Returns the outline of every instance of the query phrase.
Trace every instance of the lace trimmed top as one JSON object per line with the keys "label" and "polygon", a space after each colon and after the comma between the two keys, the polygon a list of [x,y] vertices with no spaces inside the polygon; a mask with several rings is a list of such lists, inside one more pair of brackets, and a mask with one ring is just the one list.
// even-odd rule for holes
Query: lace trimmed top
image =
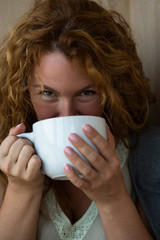
{"label": "lace trimmed top", "polygon": [[[50,220],[48,226],[48,227],[52,225],[54,226],[54,232],[56,231],[58,233],[56,238],[52,236],[54,238],[49,238],[45,238],[39,237],[38,240],[44,239],[47,240],[51,239],[62,240],[77,240],[88,239],[97,240],[97,239],[102,240],[106,239],[99,214],[95,203],[93,201],[83,216],[76,222],[72,225],[70,221],[66,215],[64,213],[59,205],[56,201],[53,190],[51,188],[45,196],[44,196],[42,204],[42,210],[43,208],[47,209],[49,216]],[[116,152],[120,160],[121,168],[124,179],[126,186],[126,187],[130,194],[131,194],[131,183],[128,170],[127,161],[129,151],[128,150],[122,143],[117,146]],[[94,231],[96,226],[96,233],[93,234]],[[90,237],[87,238],[88,233]],[[42,233],[38,235],[40,236]],[[43,231],[42,228],[41,231]]]}
{"label": "lace trimmed top", "polygon": [[58,204],[56,204],[56,202],[54,194],[52,189],[51,189],[46,196],[44,200],[47,206],[47,208],[49,212],[49,216],[52,222],[55,226],[59,234],[60,239],[62,240],[66,239],[71,240],[77,239],[78,240],[83,239],[85,235],[86,234],[93,223],[98,213],[97,207],[96,206],[94,202],[92,202],[90,206],[86,212],[82,217],[82,218],[72,225],[70,221],[66,215],[63,212]]}

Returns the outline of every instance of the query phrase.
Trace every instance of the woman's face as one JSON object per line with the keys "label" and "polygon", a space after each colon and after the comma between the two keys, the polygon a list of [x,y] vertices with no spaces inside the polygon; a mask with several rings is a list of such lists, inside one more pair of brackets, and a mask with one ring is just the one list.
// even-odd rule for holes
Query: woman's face
{"label": "woman's face", "polygon": [[35,67],[32,81],[29,89],[31,100],[33,104],[38,120],[56,117],[78,115],[89,115],[100,116],[102,115],[101,104],[101,98],[98,92],[93,83],[87,76],[82,68],[81,68],[76,59],[69,61],[65,56],[57,52],[52,53],[41,56],[40,65]]}

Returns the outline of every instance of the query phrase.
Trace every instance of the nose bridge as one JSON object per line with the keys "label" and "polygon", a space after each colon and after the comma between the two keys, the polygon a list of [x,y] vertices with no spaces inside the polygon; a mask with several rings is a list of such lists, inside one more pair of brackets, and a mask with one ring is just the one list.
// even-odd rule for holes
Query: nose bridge
{"label": "nose bridge", "polygon": [[61,102],[59,112],[60,112],[60,116],[66,116],[77,115],[78,111],[77,107],[74,101],[72,100],[74,99],[68,98],[64,98],[66,99],[62,99]]}

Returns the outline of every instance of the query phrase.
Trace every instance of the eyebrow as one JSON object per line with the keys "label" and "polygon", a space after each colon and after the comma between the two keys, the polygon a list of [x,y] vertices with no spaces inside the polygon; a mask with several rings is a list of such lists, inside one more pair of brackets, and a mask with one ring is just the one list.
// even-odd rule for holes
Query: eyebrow
{"label": "eyebrow", "polygon": [[[42,88],[42,85],[43,87],[44,89],[50,91],[57,93],[58,93],[56,90],[46,85],[43,85],[35,84],[35,85],[32,86],[35,88]],[[77,94],[87,89],[92,88],[94,87],[92,86],[94,85],[90,84],[86,86],[76,92],[76,94]]]}
{"label": "eyebrow", "polygon": [[35,88],[41,88],[42,90],[42,87],[47,90],[50,91],[57,92],[58,93],[56,90],[46,85],[41,84],[43,85],[36,84],[32,86]]}

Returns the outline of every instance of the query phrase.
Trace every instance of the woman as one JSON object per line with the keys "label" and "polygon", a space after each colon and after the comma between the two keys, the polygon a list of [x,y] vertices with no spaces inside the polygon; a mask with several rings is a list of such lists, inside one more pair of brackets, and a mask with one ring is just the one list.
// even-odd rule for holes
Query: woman
{"label": "woman", "polygon": [[[1,187],[0,234],[1,239],[9,239],[14,236],[14,239],[105,239],[152,239],[144,226],[132,200],[131,195],[132,190],[127,165],[130,136],[133,131],[139,132],[147,121],[149,110],[149,104],[155,100],[151,92],[147,80],[144,76],[141,64],[136,52],[135,45],[131,37],[129,27],[121,16],[117,13],[107,11],[94,2],[86,0],[47,0],[45,1],[37,1],[35,5],[17,25],[1,47],[0,58],[1,73],[0,84],[0,116],[1,142],[0,153]],[[36,154],[33,145],[28,141],[15,136],[25,131],[31,131],[32,124],[39,120],[55,117],[72,115],[88,115],[103,116],[108,124],[107,131],[107,141],[102,138],[91,126],[85,125],[83,129],[85,134],[99,150],[100,154],[96,153],[78,136],[72,133],[69,137],[70,141],[93,165],[94,169],[85,165],[81,158],[78,158],[72,148],[65,147],[64,152],[69,159],[85,177],[80,178],[69,165],[64,166],[64,170],[68,179],[67,181],[55,181],[43,176],[40,171],[41,161]]]}

